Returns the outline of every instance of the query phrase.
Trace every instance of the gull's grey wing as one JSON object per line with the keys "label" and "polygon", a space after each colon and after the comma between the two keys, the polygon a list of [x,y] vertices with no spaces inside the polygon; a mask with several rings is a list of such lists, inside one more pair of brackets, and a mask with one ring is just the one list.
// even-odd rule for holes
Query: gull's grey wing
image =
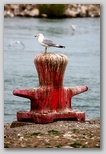
{"label": "gull's grey wing", "polygon": [[56,46],[55,42],[54,44],[53,41],[46,39],[45,40],[44,38],[43,43],[49,46]]}

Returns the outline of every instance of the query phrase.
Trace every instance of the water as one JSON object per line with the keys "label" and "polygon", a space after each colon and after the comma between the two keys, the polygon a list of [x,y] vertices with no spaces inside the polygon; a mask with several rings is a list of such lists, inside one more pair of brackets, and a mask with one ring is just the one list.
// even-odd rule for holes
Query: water
{"label": "water", "polygon": [[[36,38],[34,38],[35,34],[39,33],[43,33],[46,37],[51,38],[54,42],[59,43],[67,47],[64,49],[53,48],[49,48],[49,52],[55,52],[64,54],[68,56],[69,61],[65,72],[64,81],[64,86],[70,86],[87,85],[89,89],[87,92],[77,95],[72,98],[72,108],[81,110],[86,112],[86,119],[100,118],[100,18],[86,18],[64,19],[46,19],[26,18],[22,18],[5,18],[4,21],[4,123],[11,122],[16,120],[16,115],[17,111],[24,110],[30,110],[30,101],[27,99],[15,96],[11,93],[15,89],[25,89],[29,88],[38,87],[39,83],[38,82],[38,76],[33,61],[34,57],[44,51],[43,47],[39,45]],[[73,35],[73,33],[71,29],[71,24],[76,24],[76,30]]]}

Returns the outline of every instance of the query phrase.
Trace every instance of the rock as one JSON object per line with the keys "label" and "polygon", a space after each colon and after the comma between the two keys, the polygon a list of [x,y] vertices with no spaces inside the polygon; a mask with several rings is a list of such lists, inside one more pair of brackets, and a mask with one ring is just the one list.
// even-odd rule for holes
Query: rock
{"label": "rock", "polygon": [[10,126],[10,128],[19,127],[26,125],[33,125],[35,123],[31,122],[23,122],[13,121]]}
{"label": "rock", "polygon": [[[66,12],[65,10],[64,16],[67,17],[100,17],[100,4],[70,4],[72,5],[67,5]],[[8,17],[21,16],[25,16],[38,17],[39,15],[39,11],[37,7],[37,4],[5,4],[4,7],[4,17],[10,16]],[[49,17],[45,14],[42,14],[41,17]]]}
{"label": "rock", "polygon": [[46,18],[48,17],[47,14],[41,14],[41,17]]}
{"label": "rock", "polygon": [[34,17],[35,16],[39,16],[39,11],[36,7],[35,9],[31,10],[29,13],[30,16]]}
{"label": "rock", "polygon": [[27,146],[23,143],[20,144],[21,148],[25,148]]}
{"label": "rock", "polygon": [[23,139],[25,138],[21,137],[20,136],[19,141],[23,141]]}
{"label": "rock", "polygon": [[68,17],[76,17],[78,13],[78,12],[70,9],[69,7],[65,12],[65,15]]}
{"label": "rock", "polygon": [[87,16],[87,6],[82,5],[80,8],[81,9],[80,14],[81,17],[83,17]]}
{"label": "rock", "polygon": [[20,137],[22,135],[18,133],[17,136]]}
{"label": "rock", "polygon": [[68,146],[62,146],[62,148],[72,148],[74,147]]}
{"label": "rock", "polygon": [[99,17],[100,15],[100,10],[99,7],[101,6],[97,5],[93,6],[94,5],[89,5],[88,10],[88,16],[93,17]]}

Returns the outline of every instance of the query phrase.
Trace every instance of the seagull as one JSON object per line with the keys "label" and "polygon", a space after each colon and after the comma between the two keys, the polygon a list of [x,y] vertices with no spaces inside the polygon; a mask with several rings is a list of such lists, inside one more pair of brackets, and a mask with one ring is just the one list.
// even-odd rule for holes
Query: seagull
{"label": "seagull", "polygon": [[71,25],[72,30],[75,31],[76,29],[76,25]]}
{"label": "seagull", "polygon": [[16,41],[15,41],[9,44],[8,46],[10,47],[14,45],[14,44],[18,44],[23,46],[24,47],[26,46],[23,44],[24,43],[18,40]]}
{"label": "seagull", "polygon": [[45,47],[45,49],[44,53],[46,54],[47,52],[47,48],[50,47],[64,48],[66,47],[58,44],[57,44],[50,40],[45,38],[43,34],[40,33],[34,36],[38,38],[38,41],[41,45]]}

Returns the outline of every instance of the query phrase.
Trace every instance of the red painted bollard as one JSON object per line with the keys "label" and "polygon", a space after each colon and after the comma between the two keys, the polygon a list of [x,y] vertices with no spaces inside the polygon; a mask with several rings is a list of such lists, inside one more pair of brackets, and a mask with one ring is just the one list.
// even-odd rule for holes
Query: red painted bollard
{"label": "red painted bollard", "polygon": [[31,107],[29,111],[21,111],[17,112],[17,120],[20,121],[32,121],[36,123],[47,123],[52,122],[55,120],[64,119],[68,119],[85,120],[85,112],[77,111],[73,110],[71,107],[71,100],[73,96],[79,94],[88,90],[88,86],[64,87],[63,85],[63,81],[65,69],[68,61],[68,59],[65,55],[61,54],[48,53],[46,54],[41,54],[37,55],[34,59],[34,63],[36,67],[38,73],[39,81],[39,86],[40,87],[36,88],[21,90],[15,90],[14,89],[13,94],[18,96],[23,97],[30,99],[31,103]]}

